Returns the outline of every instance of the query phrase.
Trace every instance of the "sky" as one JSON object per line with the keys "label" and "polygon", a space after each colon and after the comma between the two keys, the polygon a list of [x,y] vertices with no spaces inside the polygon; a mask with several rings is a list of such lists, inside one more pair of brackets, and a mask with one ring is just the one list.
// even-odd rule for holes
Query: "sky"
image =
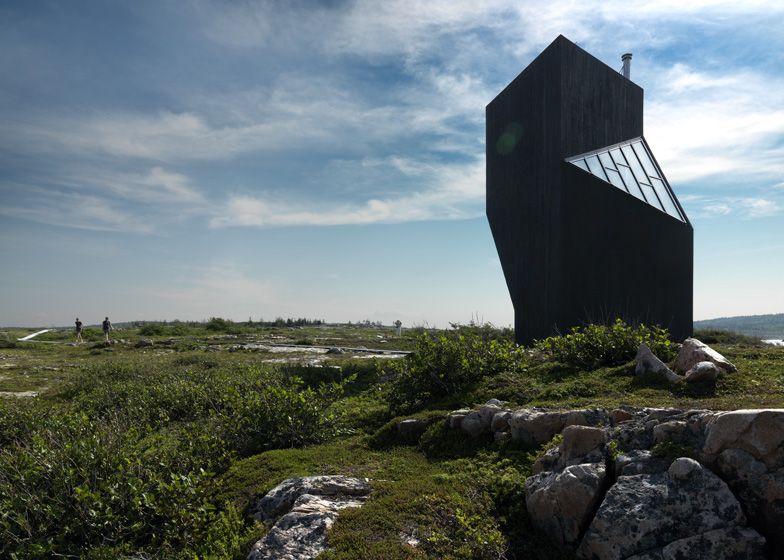
{"label": "sky", "polygon": [[52,326],[81,321],[199,320],[217,316],[238,320],[295,317],[443,326],[451,322],[487,321],[500,326],[513,324],[514,313],[484,211],[484,107],[560,33],[612,67],[621,69],[620,54],[632,51],[632,80],[645,89],[645,136],[695,228],[694,319],[784,312],[784,3],[778,1],[509,1],[505,0],[265,1],[154,0],[140,2],[0,0],[0,326]]}

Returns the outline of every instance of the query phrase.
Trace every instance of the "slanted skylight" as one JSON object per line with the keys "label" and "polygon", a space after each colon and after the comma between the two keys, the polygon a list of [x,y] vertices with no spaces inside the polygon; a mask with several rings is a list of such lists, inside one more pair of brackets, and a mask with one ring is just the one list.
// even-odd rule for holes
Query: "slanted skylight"
{"label": "slanted skylight", "polygon": [[595,151],[567,158],[567,161],[664,212],[685,223],[685,217],[670,187],[652,155],[645,139],[641,137]]}

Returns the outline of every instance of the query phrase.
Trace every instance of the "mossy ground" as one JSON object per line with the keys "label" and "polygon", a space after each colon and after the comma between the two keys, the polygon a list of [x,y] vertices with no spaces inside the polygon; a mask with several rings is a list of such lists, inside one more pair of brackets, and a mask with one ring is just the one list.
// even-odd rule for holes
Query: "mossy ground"
{"label": "mossy ground", "polygon": [[[489,441],[471,441],[435,422],[418,441],[400,441],[386,397],[389,389],[384,380],[388,362],[336,356],[323,364],[341,366],[341,378],[350,378],[344,397],[333,406],[345,421],[341,435],[326,443],[295,449],[278,449],[243,458],[234,456],[223,471],[213,473],[208,481],[208,503],[240,513],[237,523],[224,522],[232,534],[209,558],[243,558],[249,546],[266,530],[251,517],[254,500],[288,477],[320,474],[340,474],[370,477],[373,494],[362,509],[344,511],[329,533],[330,550],[321,557],[330,559],[391,558],[568,558],[568,553],[556,552],[529,524],[524,510],[523,486],[536,450],[497,445]],[[432,418],[457,407],[472,406],[496,397],[517,406],[580,407],[613,407],[621,405],[719,409],[784,406],[784,350],[740,338],[725,337],[713,346],[739,367],[736,373],[721,375],[716,383],[674,385],[635,377],[633,363],[588,370],[531,357],[519,370],[482,378],[459,392],[425,403],[413,417]],[[209,338],[214,333],[189,332],[180,336],[143,337],[171,341],[145,349],[133,346],[141,336],[133,330],[114,334],[130,342],[105,348],[97,341],[76,347],[63,344],[11,343],[21,332],[6,333],[10,342],[0,349],[0,391],[40,391],[36,400],[58,406],[72,397],[62,389],[85,370],[114,372],[118,363],[129,371],[174,372],[185,379],[216,374],[228,375],[247,366],[276,367],[269,352],[230,352],[226,349],[238,339]],[[389,331],[352,329],[323,331],[308,327],[236,335],[290,341],[327,341],[335,345],[371,346],[381,336],[389,338],[388,348],[412,349],[416,339],[403,337],[392,343]],[[333,376],[335,369],[284,365],[287,375],[300,376],[307,386],[317,386],[322,376]],[[183,421],[166,424],[149,438],[176,449],[175,440],[188,430]],[[70,341],[70,332],[49,335],[49,343]],[[19,411],[34,400],[14,400]],[[219,351],[205,352],[204,345],[219,346]]]}

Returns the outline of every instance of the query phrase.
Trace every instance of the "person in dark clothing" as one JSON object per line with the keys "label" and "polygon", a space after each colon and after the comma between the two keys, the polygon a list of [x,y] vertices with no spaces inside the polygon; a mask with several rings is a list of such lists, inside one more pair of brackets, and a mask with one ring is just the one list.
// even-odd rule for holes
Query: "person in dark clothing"
{"label": "person in dark clothing", "polygon": [[78,317],[77,317],[75,321],[76,341],[76,343],[82,343],[83,341],[81,333],[82,333],[82,323]]}
{"label": "person in dark clothing", "polygon": [[105,335],[105,339],[108,343],[109,339],[109,331],[114,329],[113,328],[108,317],[105,317],[105,319],[102,323],[102,328]]}

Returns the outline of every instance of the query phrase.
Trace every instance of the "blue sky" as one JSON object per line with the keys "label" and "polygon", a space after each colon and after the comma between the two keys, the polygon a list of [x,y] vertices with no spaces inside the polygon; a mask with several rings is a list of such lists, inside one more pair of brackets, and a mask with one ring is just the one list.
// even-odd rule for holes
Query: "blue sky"
{"label": "blue sky", "polygon": [[0,8],[0,325],[41,326],[69,324],[77,314],[85,321],[227,317],[239,320],[295,316],[440,325],[477,319],[508,326],[514,314],[484,213],[484,106],[560,33],[618,69],[621,53],[633,51],[632,79],[645,89],[645,135],[695,227],[695,318],[784,312],[784,6],[781,2],[640,2],[384,1],[240,1],[58,2],[5,0]]}

